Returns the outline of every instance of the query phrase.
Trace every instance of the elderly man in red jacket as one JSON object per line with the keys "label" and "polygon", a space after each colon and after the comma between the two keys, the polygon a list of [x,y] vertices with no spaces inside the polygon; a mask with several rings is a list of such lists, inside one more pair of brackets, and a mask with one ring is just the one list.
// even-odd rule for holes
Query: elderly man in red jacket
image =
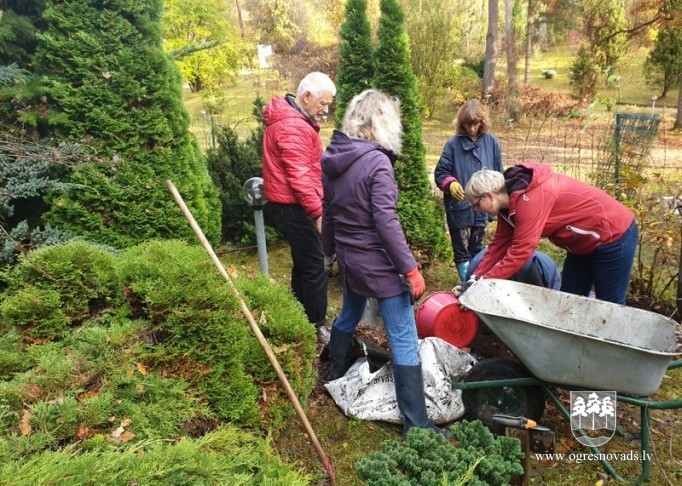
{"label": "elderly man in red jacket", "polygon": [[309,321],[316,326],[319,343],[327,344],[330,332],[326,326],[327,298],[327,277],[320,237],[323,194],[320,159],[323,151],[318,122],[326,115],[336,93],[335,84],[326,74],[313,72],[301,79],[296,96],[288,94],[283,97],[274,97],[264,109],[263,118],[266,127],[263,138],[263,165],[264,195],[270,203],[266,206],[269,221],[287,240],[290,246],[293,263],[291,275],[291,287],[295,296],[303,306]]}

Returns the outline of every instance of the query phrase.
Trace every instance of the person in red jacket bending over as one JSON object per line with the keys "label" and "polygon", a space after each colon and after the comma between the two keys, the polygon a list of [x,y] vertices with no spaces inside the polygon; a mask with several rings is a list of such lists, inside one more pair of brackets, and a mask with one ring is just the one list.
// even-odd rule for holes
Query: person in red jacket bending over
{"label": "person in red jacket bending over", "polygon": [[485,170],[474,173],[465,188],[466,197],[476,210],[498,217],[496,230],[488,251],[476,269],[475,274],[478,278],[511,278],[532,255],[542,237],[546,237],[554,244],[566,250],[560,290],[574,294],[588,296],[593,285],[597,299],[625,305],[639,232],[633,212],[604,191],[565,175],[553,172],[549,166],[540,163],[522,162],[508,169],[502,174],[495,171]]}
{"label": "person in red jacket bending over", "polygon": [[303,78],[299,84],[296,96],[290,94],[273,98],[264,109],[263,118],[266,127],[263,138],[263,168],[264,194],[269,203],[266,207],[268,222],[282,234],[290,245],[293,264],[291,275],[291,288],[296,298],[303,306],[309,321],[316,326],[319,343],[327,344],[330,332],[326,326],[327,298],[327,276],[320,238],[323,192],[322,188],[320,159],[323,151],[318,122],[326,115],[336,93],[335,85],[327,75],[314,71]]}

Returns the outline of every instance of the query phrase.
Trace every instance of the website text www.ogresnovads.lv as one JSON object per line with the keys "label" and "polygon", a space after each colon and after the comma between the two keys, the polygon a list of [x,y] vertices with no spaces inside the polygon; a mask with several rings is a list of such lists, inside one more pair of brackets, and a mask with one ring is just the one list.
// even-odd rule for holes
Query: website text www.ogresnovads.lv
{"label": "website text www.ogresnovads.lv", "polygon": [[535,459],[541,461],[547,461],[570,462],[578,464],[585,462],[596,461],[632,461],[651,460],[654,454],[644,451],[640,452],[634,451],[620,453],[572,453],[568,454],[558,453],[534,453]]}

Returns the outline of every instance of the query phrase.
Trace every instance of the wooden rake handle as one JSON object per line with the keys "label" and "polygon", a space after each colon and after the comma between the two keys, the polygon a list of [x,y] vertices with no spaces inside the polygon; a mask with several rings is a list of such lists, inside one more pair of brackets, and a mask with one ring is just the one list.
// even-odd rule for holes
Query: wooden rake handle
{"label": "wooden rake handle", "polygon": [[335,473],[330,461],[325,454],[298,399],[269,344],[262,333],[253,316],[235,285],[197,223],[172,181],[167,180],[166,185],[204,248],[211,258],[219,272],[226,280],[240,303],[241,309],[258,341],[265,352],[288,396],[305,428],[306,432],[326,471],[333,486],[335,482]]}

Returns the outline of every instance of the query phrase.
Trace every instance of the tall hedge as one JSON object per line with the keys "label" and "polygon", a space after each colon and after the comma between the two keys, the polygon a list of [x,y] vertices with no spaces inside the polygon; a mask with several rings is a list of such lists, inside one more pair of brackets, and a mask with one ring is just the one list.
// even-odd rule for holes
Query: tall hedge
{"label": "tall hedge", "polygon": [[439,207],[433,195],[430,181],[426,170],[425,157],[426,152],[422,137],[422,126],[417,99],[417,81],[411,66],[409,42],[404,26],[404,14],[396,0],[381,0],[380,7],[381,13],[377,35],[378,39],[378,46],[375,53],[376,67],[373,84],[376,88],[399,98],[401,103],[403,130],[403,147],[401,156],[395,166],[395,172],[400,191],[400,196],[398,210],[400,219],[410,246],[422,263],[426,263],[430,260],[447,256],[451,250],[449,242],[445,235],[443,210]]}
{"label": "tall hedge", "polygon": [[54,136],[65,140],[92,139],[99,152],[98,160],[68,176],[68,181],[79,185],[78,189],[54,198],[45,219],[54,225],[90,240],[121,248],[152,238],[173,237],[194,240],[193,233],[166,188],[165,180],[173,180],[208,239],[217,244],[220,238],[220,203],[217,190],[209,177],[205,160],[194,137],[189,132],[190,119],[183,103],[180,74],[173,61],[163,52],[160,23],[164,1],[141,2],[134,0],[120,0],[104,3],[93,0],[47,0],[44,16],[48,28],[40,35],[35,69],[46,77],[48,83],[45,94]]}
{"label": "tall hedge", "polygon": [[341,127],[346,108],[352,98],[366,89],[370,88],[374,72],[374,48],[372,44],[371,26],[367,14],[367,0],[348,0],[346,7],[346,18],[341,27],[339,49],[340,59],[337,67],[336,82],[337,87],[336,102],[336,128]]}

